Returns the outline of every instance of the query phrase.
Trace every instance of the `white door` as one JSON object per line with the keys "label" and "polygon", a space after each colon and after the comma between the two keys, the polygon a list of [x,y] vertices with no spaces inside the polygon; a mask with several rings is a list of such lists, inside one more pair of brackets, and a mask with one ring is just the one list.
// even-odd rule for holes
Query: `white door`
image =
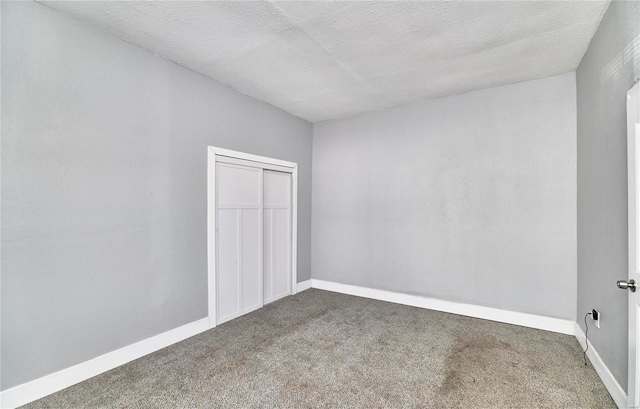
{"label": "white door", "polygon": [[283,172],[264,170],[264,179],[263,183],[264,193],[264,264],[263,268],[264,274],[264,304],[269,303],[290,294],[291,290],[291,214],[292,201],[291,197],[292,183],[291,174]]}
{"label": "white door", "polygon": [[627,279],[618,281],[618,287],[628,291],[629,303],[629,356],[628,387],[628,407],[640,407],[640,327],[640,300],[639,291],[635,291],[635,286],[640,284],[640,266],[639,262],[640,250],[639,227],[640,217],[638,196],[640,192],[638,183],[640,179],[640,82],[628,92],[627,107],[628,131],[628,195],[629,205],[628,209],[629,225],[629,270]]}
{"label": "white door", "polygon": [[259,308],[263,306],[262,289],[263,283],[262,258],[263,238],[262,201],[262,191],[263,169],[222,163],[216,164],[217,190],[217,298],[217,324],[222,323]]}

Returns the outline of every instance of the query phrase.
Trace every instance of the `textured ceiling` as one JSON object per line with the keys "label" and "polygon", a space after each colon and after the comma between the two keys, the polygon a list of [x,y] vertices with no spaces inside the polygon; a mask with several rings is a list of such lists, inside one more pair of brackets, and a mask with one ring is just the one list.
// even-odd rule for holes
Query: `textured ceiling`
{"label": "textured ceiling", "polygon": [[106,2],[102,1],[72,2],[41,1],[47,5],[102,28],[114,35],[252,96],[313,122],[342,117],[434,97],[448,95],[573,71],[577,68],[610,1],[527,1],[346,2]]}

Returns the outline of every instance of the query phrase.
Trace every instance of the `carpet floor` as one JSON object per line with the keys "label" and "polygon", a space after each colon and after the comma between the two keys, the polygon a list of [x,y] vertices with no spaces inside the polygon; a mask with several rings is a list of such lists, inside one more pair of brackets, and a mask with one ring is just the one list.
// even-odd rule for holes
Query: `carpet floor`
{"label": "carpet floor", "polygon": [[581,349],[574,337],[516,326],[311,289],[268,305],[261,309],[32,403],[26,408],[237,408],[595,408],[616,408],[614,403],[591,365],[585,366]]}

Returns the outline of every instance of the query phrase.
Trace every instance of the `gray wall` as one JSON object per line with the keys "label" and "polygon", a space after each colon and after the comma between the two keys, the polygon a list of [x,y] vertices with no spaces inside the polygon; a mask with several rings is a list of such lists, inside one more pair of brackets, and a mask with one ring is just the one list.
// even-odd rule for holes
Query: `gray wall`
{"label": "gray wall", "polygon": [[298,162],[300,175],[299,220],[299,281],[310,278],[311,124],[244,95],[39,4],[2,2],[2,340],[2,390],[207,316],[206,191],[207,144]]}
{"label": "gray wall", "polygon": [[626,277],[628,269],[627,188],[626,93],[633,85],[634,79],[640,77],[640,2],[625,2],[613,1],[603,19],[577,71],[578,144],[578,295],[577,310],[578,322],[584,330],[583,315],[593,307],[602,311],[601,329],[589,328],[589,339],[622,387],[627,389],[627,327],[628,323],[627,294],[616,288],[615,281]]}
{"label": "gray wall", "polygon": [[312,278],[413,294],[565,319],[575,319],[576,287],[576,122],[575,73],[562,75],[412,104],[314,125],[313,159]]}

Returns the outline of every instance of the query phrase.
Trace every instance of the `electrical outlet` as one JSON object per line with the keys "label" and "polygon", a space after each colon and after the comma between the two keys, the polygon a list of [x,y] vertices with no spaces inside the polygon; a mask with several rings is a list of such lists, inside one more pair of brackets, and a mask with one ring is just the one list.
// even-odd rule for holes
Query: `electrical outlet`
{"label": "electrical outlet", "polygon": [[597,328],[600,328],[601,313],[597,310],[596,309],[592,309],[591,314],[591,316]]}

